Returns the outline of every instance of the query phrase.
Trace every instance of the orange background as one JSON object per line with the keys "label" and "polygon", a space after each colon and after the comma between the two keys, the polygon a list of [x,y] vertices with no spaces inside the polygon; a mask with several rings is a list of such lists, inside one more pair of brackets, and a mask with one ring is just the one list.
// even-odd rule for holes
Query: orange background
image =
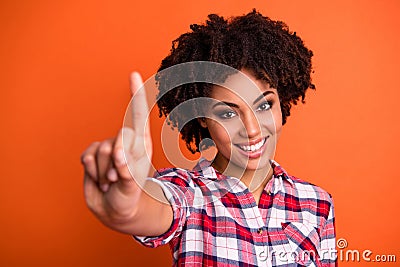
{"label": "orange background", "polygon": [[[318,90],[309,92],[306,105],[295,107],[284,130],[276,158],[289,172],[319,185],[331,193],[335,199],[337,238],[346,238],[349,249],[370,249],[374,254],[396,254],[399,263],[399,175],[397,170],[400,146],[399,110],[399,91],[400,4],[397,0],[375,1],[266,0],[260,1],[210,1],[100,1],[9,1],[0,2],[0,60],[1,116],[0,255],[0,266],[169,266],[171,262],[168,247],[148,249],[139,245],[129,237],[109,230],[95,219],[85,206],[82,187],[82,168],[79,161],[80,154],[91,142],[114,136],[122,124],[125,109],[129,101],[128,78],[131,70],[139,70],[145,79],[154,74],[161,60],[169,51],[172,40],[189,29],[190,23],[202,23],[210,12],[226,16],[247,14],[253,7],[274,19],[283,20],[305,40],[306,45],[314,51],[315,72],[313,78]],[[161,149],[157,147],[159,122],[152,124],[157,153]],[[168,166],[164,158],[158,157],[153,159],[156,167]],[[395,266],[395,264],[370,263],[366,266]],[[367,263],[344,263],[340,266],[362,266]]]}

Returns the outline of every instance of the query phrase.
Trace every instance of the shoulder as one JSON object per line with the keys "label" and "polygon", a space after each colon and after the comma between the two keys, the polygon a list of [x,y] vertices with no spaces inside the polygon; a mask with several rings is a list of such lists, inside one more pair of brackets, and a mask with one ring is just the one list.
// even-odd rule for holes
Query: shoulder
{"label": "shoulder", "polygon": [[285,197],[289,198],[289,202],[295,200],[294,202],[298,204],[298,206],[303,213],[303,219],[308,221],[313,222],[317,225],[323,225],[333,216],[334,205],[332,195],[322,188],[312,183],[306,181],[294,176],[289,176],[292,183],[289,189],[285,192]]}
{"label": "shoulder", "polygon": [[290,178],[300,197],[315,198],[315,199],[324,200],[331,202],[332,202],[332,195],[328,192],[322,188],[312,183],[292,175],[289,175]]}
{"label": "shoulder", "polygon": [[203,158],[200,158],[196,165],[192,170],[187,169],[174,167],[170,168],[163,168],[159,169],[155,172],[153,176],[154,178],[174,180],[172,179],[182,179],[187,181],[194,180],[204,180],[202,179],[211,180],[217,180],[217,174],[213,167],[211,166],[211,162]]}
{"label": "shoulder", "polygon": [[280,177],[287,181],[287,183],[282,183],[287,186],[285,186],[287,192],[301,199],[310,199],[327,201],[331,203],[332,201],[332,195],[320,187],[314,184],[302,179],[290,174],[280,165],[275,161],[271,161],[272,165],[274,169],[274,174],[276,177]]}
{"label": "shoulder", "polygon": [[203,177],[202,173],[198,171],[179,168],[173,167],[175,168],[163,168],[159,169],[154,173],[153,177],[158,180],[166,181],[183,186],[187,186],[191,184],[193,181]]}
{"label": "shoulder", "polygon": [[333,216],[333,202],[332,195],[322,188],[310,182],[289,174],[280,165],[274,162],[274,174],[279,178],[278,181],[282,181],[282,185],[280,193],[283,198],[282,200],[286,208],[293,210],[301,211],[303,213],[302,218],[308,221],[313,222],[317,225],[323,224],[325,222],[331,217]]}

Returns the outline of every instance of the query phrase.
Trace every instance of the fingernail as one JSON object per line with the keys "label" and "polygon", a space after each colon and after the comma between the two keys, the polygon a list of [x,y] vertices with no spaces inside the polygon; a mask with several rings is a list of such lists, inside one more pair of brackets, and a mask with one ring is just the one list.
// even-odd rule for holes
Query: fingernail
{"label": "fingernail", "polygon": [[109,184],[103,184],[102,186],[101,184],[101,189],[103,192],[107,192],[109,188]]}
{"label": "fingernail", "polygon": [[124,156],[124,154],[122,150],[123,149],[117,151],[117,164],[120,166],[124,165],[125,161]]}
{"label": "fingernail", "polygon": [[117,173],[115,169],[113,168],[112,168],[108,171],[107,178],[112,182],[116,182],[118,179]]}

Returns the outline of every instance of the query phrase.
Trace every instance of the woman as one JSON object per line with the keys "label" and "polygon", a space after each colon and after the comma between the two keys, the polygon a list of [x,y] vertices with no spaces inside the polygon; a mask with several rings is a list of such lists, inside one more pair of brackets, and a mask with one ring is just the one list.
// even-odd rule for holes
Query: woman
{"label": "woman", "polygon": [[[85,170],[85,193],[87,204],[94,214],[106,225],[118,231],[133,235],[140,242],[147,246],[154,247],[168,243],[173,251],[173,265],[266,266],[329,266],[336,265],[333,203],[330,195],[320,188],[288,174],[273,158],[277,141],[290,113],[291,105],[304,100],[306,89],[315,89],[310,77],[312,52],[305,47],[301,39],[289,30],[283,22],[273,21],[254,10],[248,14],[228,20],[212,14],[204,25],[191,25],[191,31],[182,35],[174,41],[170,54],[163,61],[156,77],[159,87],[158,103],[160,115],[165,115],[174,127],[178,127],[189,150],[195,153],[211,145],[203,140],[212,140],[218,152],[212,162],[201,160],[193,170],[174,168],[158,170],[154,178],[146,179],[150,167],[151,139],[146,119],[148,111],[140,74],[132,73],[131,86],[134,97],[132,104],[132,126],[121,129],[116,138],[94,143],[83,153],[82,160]],[[199,75],[199,71],[182,63],[207,61],[240,71],[216,71],[207,67]],[[174,66],[185,66],[177,75],[172,75],[168,70]],[[180,83],[175,80],[185,76],[194,78],[191,83]]]}

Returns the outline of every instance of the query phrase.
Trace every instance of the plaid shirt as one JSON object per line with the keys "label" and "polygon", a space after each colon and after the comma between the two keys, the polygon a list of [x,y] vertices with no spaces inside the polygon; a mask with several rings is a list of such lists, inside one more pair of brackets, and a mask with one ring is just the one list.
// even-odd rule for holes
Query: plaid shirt
{"label": "plaid shirt", "polygon": [[169,243],[173,256],[173,266],[268,266],[337,266],[335,244],[334,214],[332,198],[328,193],[316,186],[289,175],[279,164],[271,160],[273,171],[273,177],[267,184],[262,193],[258,207],[253,196],[246,186],[236,178],[223,175],[217,171],[205,160],[201,160],[192,171],[176,168],[159,170],[155,178],[149,178],[161,186],[173,209],[173,221],[169,230],[160,237],[134,237],[145,246],[154,247]]}

